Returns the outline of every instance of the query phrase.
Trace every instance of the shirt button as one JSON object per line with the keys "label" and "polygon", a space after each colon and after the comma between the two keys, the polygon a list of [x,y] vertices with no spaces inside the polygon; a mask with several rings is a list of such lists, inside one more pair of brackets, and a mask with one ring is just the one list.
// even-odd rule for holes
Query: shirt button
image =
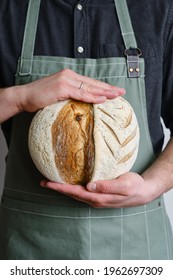
{"label": "shirt button", "polygon": [[79,53],[83,53],[84,52],[84,48],[81,46],[80,45],[77,49]]}
{"label": "shirt button", "polygon": [[80,12],[83,8],[81,4],[77,4],[77,8]]}

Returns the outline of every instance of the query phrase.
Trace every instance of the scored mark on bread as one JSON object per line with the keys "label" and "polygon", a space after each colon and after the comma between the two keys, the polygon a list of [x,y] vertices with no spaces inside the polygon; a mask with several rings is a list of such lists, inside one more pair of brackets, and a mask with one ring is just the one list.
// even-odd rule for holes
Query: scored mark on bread
{"label": "scored mark on bread", "polygon": [[120,140],[119,140],[117,135],[111,127],[102,119],[101,120],[102,122],[107,128],[116,140],[121,146]]}
{"label": "scored mark on bread", "polygon": [[103,139],[106,145],[113,157],[114,157],[114,153],[109,144],[106,140],[103,134],[101,133]]}
{"label": "scored mark on bread", "polygon": [[[131,108],[129,115],[127,116],[126,123],[124,125],[125,129],[126,128],[131,124],[132,120],[133,113]],[[107,111],[100,107],[98,107],[99,110],[106,115],[115,121],[117,119],[118,120],[118,118],[115,117],[117,116],[114,117],[107,112]],[[121,110],[124,108],[119,108]]]}
{"label": "scored mark on bread", "polygon": [[106,111],[102,108],[98,107],[99,110],[106,115],[115,121],[115,119]]}
{"label": "scored mark on bread", "polygon": [[122,144],[121,143],[121,147],[123,147],[127,145],[130,141],[134,139],[137,133],[137,127],[135,127],[135,128],[129,136],[127,137],[126,138]]}
{"label": "scored mark on bread", "polygon": [[122,158],[118,163],[118,164],[122,164],[128,161],[133,155],[137,147],[136,147],[131,150],[133,151],[131,151]]}

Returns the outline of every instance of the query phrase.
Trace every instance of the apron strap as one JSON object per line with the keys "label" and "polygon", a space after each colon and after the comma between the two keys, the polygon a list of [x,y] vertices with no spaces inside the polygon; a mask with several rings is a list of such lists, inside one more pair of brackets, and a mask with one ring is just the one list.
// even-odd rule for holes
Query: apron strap
{"label": "apron strap", "polygon": [[114,0],[117,13],[120,26],[121,32],[124,42],[126,49],[128,49],[132,48],[137,49],[137,45],[136,41],[135,36],[131,22],[131,21],[126,0]]}
{"label": "apron strap", "polygon": [[[137,47],[137,44],[135,36],[131,22],[131,20],[126,0],[114,0],[117,13],[120,26],[121,32],[125,46],[125,48],[126,48],[124,53],[126,57],[127,67],[127,74],[129,78],[138,78],[140,77],[139,58],[141,54],[141,50]],[[132,54],[131,50],[133,50]]]}
{"label": "apron strap", "polygon": [[30,75],[32,71],[32,65],[33,55],[35,43],[35,39],[36,35],[38,18],[39,14],[40,4],[41,0],[30,0],[29,2],[26,20],[25,29],[24,33],[22,49],[21,56],[21,60],[19,74],[23,76],[28,75]]}

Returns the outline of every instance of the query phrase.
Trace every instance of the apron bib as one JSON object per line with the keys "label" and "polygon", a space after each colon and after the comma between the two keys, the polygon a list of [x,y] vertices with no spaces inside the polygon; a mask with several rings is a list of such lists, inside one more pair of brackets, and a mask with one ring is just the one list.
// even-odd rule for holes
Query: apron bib
{"label": "apron bib", "polygon": [[[43,177],[37,170],[30,157],[28,147],[28,130],[34,114],[25,112],[13,117],[12,136],[8,156],[4,191],[0,211],[0,255],[2,259],[113,259],[173,259],[173,244],[171,227],[166,213],[163,198],[163,196],[146,205],[137,207],[117,209],[96,209],[51,190],[40,188],[40,181]],[[154,159],[154,154],[148,128],[144,76],[145,78],[145,67],[143,58],[140,58],[128,11],[126,0],[115,0],[115,5],[126,50],[124,57],[118,57],[95,59],[78,59],[62,57],[33,56],[40,1],[30,0],[28,8],[22,52],[17,66],[16,85],[28,83],[66,68],[70,68],[80,74],[95,78],[126,89],[125,97],[134,109],[139,123],[140,131],[140,144],[138,157],[131,171],[140,173],[148,167]],[[130,54],[129,48],[134,48],[138,54]]]}

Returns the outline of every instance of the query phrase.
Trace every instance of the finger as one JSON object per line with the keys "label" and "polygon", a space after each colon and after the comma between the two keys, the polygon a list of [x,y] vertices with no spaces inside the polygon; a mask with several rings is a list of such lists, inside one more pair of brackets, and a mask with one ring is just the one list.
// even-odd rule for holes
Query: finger
{"label": "finger", "polygon": [[89,83],[78,81],[74,80],[70,78],[65,81],[64,82],[64,88],[65,86],[65,82],[70,88],[70,85],[73,89],[74,87],[74,91],[81,90],[79,91],[83,94],[87,94],[90,93],[99,96],[104,96],[107,98],[114,98],[118,96],[126,94],[125,93],[125,89],[113,86],[106,84],[106,88],[97,86],[93,83]]}
{"label": "finger", "polygon": [[57,101],[61,100],[65,100],[69,98],[77,100],[84,102],[91,103],[101,103],[105,102],[107,98],[106,99],[106,94],[100,95],[96,95],[88,92],[87,94],[85,91],[71,87],[67,85],[63,89],[63,96],[59,97],[58,95],[57,97]]}
{"label": "finger", "polygon": [[[97,93],[101,93],[101,92],[105,93],[105,92],[113,94],[110,96],[113,97],[114,97],[114,95],[118,96],[119,95],[123,95],[125,94],[125,90],[124,88],[120,88],[116,86],[111,86],[113,85],[107,84],[99,81],[93,80],[95,81],[91,81],[91,83],[85,82],[82,81],[80,84],[79,89],[83,90],[87,92]],[[105,85],[107,86],[102,86]]]}
{"label": "finger", "polygon": [[[94,206],[95,201],[97,201],[96,197],[94,196],[98,196],[98,194],[96,194],[89,192],[88,191],[84,186],[78,185],[65,184],[53,182],[45,181],[41,181],[40,185],[43,187],[45,187],[53,190],[58,192],[75,199],[76,200],[89,204]],[[99,195],[100,196],[100,193]]]}
{"label": "finger", "polygon": [[[73,95],[73,92],[71,98],[73,98],[84,102],[93,103],[104,103],[108,97],[109,95],[110,97],[108,98],[111,98],[110,94],[105,93],[105,92],[98,94],[99,93],[95,94],[87,92],[86,92],[83,90],[77,90]],[[114,98],[116,97],[115,95]]]}
{"label": "finger", "polygon": [[88,183],[86,187],[90,192],[100,193],[109,194],[113,194],[125,196],[129,196],[130,192],[129,191],[129,185],[126,181],[122,180],[119,176],[119,178],[111,180],[99,180],[101,181],[92,182]]}
{"label": "finger", "polygon": [[95,79],[85,76],[79,74],[69,69],[64,69],[66,70],[62,71],[64,79],[68,79],[68,84],[76,88],[81,89],[81,83],[83,85],[82,88],[83,89],[85,89],[87,91],[91,91],[94,87],[97,92],[99,89],[103,89],[110,92],[121,95],[125,94],[125,89],[123,88],[118,87],[99,80]]}
{"label": "finger", "polygon": [[75,198],[76,199],[81,198],[83,197],[83,193],[87,191],[86,190],[83,186],[79,185],[74,185],[62,183],[60,183],[48,181],[47,182],[45,181],[46,182],[41,182],[41,186],[48,188],[49,188],[56,191],[61,193]]}
{"label": "finger", "polygon": [[114,93],[110,91],[108,91],[101,89],[98,90],[93,88],[89,91],[86,91],[86,90],[82,88],[83,89],[78,89],[73,92],[71,92],[71,98],[74,98],[83,101],[94,103],[100,103],[105,102],[106,99],[115,98],[119,96],[119,94],[118,93]]}
{"label": "finger", "polygon": [[115,180],[110,180],[112,181],[108,180],[110,181],[102,180],[104,181],[100,181],[92,182],[88,183],[86,187],[90,192],[101,193],[110,194],[114,194],[116,193]]}
{"label": "finger", "polygon": [[107,98],[114,98],[118,96],[123,95],[125,94],[125,90],[117,87],[116,88],[115,86],[113,90],[111,87],[109,89],[105,89],[100,87],[97,87],[92,84],[84,83],[82,82],[79,88],[79,90],[86,94],[90,93],[96,95],[101,96],[105,96]]}
{"label": "finger", "polygon": [[125,205],[126,198],[120,195],[111,194],[93,193],[88,191],[84,186],[56,183],[52,182],[42,181],[40,186],[45,187],[51,189],[81,202],[86,203],[91,206],[95,208],[118,208],[123,206],[121,205]]}
{"label": "finger", "polygon": [[79,88],[81,83],[81,82],[91,85],[97,88],[103,88],[101,89],[116,91],[117,89],[125,91],[123,88],[118,88],[117,86],[111,85],[107,83],[97,79],[95,79],[85,76],[80,75],[76,73],[75,79],[76,77],[76,79],[79,83]]}
{"label": "finger", "polygon": [[120,95],[118,91],[117,92],[107,91],[108,90],[93,88],[89,90],[91,91],[87,91],[82,88],[83,89],[78,89],[70,86],[67,84],[62,88],[63,92],[63,97],[57,97],[59,101],[60,100],[64,100],[68,98],[70,98],[81,101],[85,102],[94,103],[103,103],[108,98],[115,98],[119,96]]}

